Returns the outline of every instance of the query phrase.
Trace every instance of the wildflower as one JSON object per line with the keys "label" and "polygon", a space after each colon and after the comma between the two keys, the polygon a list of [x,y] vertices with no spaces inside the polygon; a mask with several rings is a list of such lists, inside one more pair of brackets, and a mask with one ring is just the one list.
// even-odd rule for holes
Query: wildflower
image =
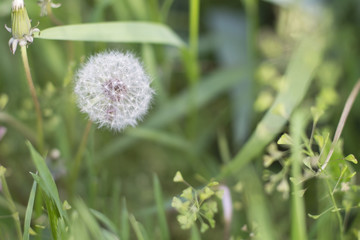
{"label": "wildflower", "polygon": [[40,16],[46,16],[51,9],[52,8],[58,8],[62,5],[59,3],[53,3],[52,0],[40,0],[36,3],[40,6],[41,10]]}
{"label": "wildflower", "polygon": [[12,10],[11,14],[12,24],[12,28],[10,28],[5,25],[5,27],[11,34],[12,32],[12,37],[9,41],[9,46],[12,53],[15,54],[16,49],[18,44],[21,46],[25,46],[33,42],[33,36],[35,32],[41,32],[37,27],[31,28],[31,22],[28,16],[27,11],[24,5],[24,0],[14,0],[12,4]]}
{"label": "wildflower", "polygon": [[138,59],[129,53],[123,53],[116,51],[111,51],[100,53],[91,57],[87,61],[76,74],[75,79],[75,93],[77,96],[77,102],[80,109],[89,115],[90,120],[99,124],[99,128],[105,126],[116,131],[120,131],[129,125],[135,126],[138,120],[142,118],[148,110],[151,99],[154,92],[150,86],[150,79],[144,70]]}

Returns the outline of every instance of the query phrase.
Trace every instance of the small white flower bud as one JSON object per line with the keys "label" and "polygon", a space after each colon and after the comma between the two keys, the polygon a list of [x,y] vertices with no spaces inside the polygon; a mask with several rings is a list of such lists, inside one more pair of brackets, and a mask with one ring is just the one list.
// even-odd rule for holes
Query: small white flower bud
{"label": "small white flower bud", "polygon": [[150,78],[145,72],[138,59],[129,53],[123,53],[116,51],[110,51],[91,56],[88,60],[77,72],[75,78],[75,93],[77,96],[77,103],[82,112],[87,113],[92,121],[98,123],[100,127],[106,126],[111,129],[119,131],[130,125],[135,126],[138,120],[142,118],[147,112],[154,92],[150,86]]}
{"label": "small white flower bud", "polygon": [[18,10],[22,8],[24,8],[24,0],[13,0],[12,5],[12,10]]}

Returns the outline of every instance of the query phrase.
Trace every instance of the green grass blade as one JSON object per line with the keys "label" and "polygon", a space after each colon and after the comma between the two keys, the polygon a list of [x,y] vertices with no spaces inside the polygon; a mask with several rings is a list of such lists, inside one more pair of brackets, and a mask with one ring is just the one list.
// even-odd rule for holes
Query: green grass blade
{"label": "green grass blade", "polygon": [[[324,41],[319,37],[309,37],[304,40],[295,52],[292,57],[286,73],[287,83],[283,90],[279,93],[272,106],[261,121],[257,126],[255,131],[252,135],[249,140],[233,159],[233,161],[226,165],[221,171],[220,178],[226,177],[239,170],[261,153],[265,146],[273,140],[275,136],[279,133],[287,121],[295,107],[298,105],[307,92],[309,86],[313,78],[313,72],[319,64],[321,59],[324,45]],[[281,114],[278,113],[280,109]]]}
{"label": "green grass blade", "polygon": [[100,226],[96,220],[92,215],[90,211],[83,201],[79,199],[77,199],[74,204],[75,207],[78,212],[80,217],[87,228],[91,234],[94,238],[95,239],[101,240],[105,239],[105,238],[102,233],[101,227]]}
{"label": "green grass blade", "polygon": [[141,227],[139,222],[135,219],[134,215],[130,215],[129,218],[130,222],[132,226],[136,236],[138,240],[145,240],[145,238],[141,230]]}
{"label": "green grass blade", "polygon": [[298,111],[294,113],[294,115],[291,120],[290,130],[291,136],[293,140],[292,149],[292,156],[291,154],[292,163],[291,174],[294,181],[292,181],[291,207],[291,240],[307,240],[306,228],[305,213],[306,213],[303,199],[304,198],[298,194],[302,189],[301,179],[302,175],[301,170],[302,172],[301,166],[303,158],[301,152],[301,138],[306,122],[305,113]]}
{"label": "green grass blade", "polygon": [[128,240],[130,238],[130,234],[129,219],[128,213],[126,205],[126,201],[124,198],[122,203],[121,220],[121,239],[124,240]]}
{"label": "green grass blade", "polygon": [[166,240],[170,239],[169,229],[168,227],[165,210],[164,206],[162,190],[161,187],[160,182],[157,175],[155,174],[154,173],[153,179],[154,191],[157,209],[157,214],[160,227],[161,231],[161,234],[162,238],[160,239]]}
{"label": "green grass blade", "polygon": [[42,39],[59,40],[82,41],[111,42],[138,43],[144,43],[163,44],[170,45],[181,48],[185,46],[182,40],[169,28],[165,25],[156,23],[142,22],[108,22],[104,23],[91,23],[72,25],[68,25],[49,28],[42,30],[40,34],[36,34],[35,37]]}
{"label": "green grass blade", "polygon": [[100,212],[93,209],[90,209],[90,212],[106,227],[113,233],[117,234],[118,232],[115,225],[111,221],[109,218]]}
{"label": "green grass blade", "polygon": [[45,189],[44,190],[55,204],[62,218],[68,219],[65,211],[63,211],[62,206],[57,188],[53,178],[44,160],[40,154],[34,149],[30,142],[26,142],[30,150],[31,156],[39,173],[39,175],[42,180]]}
{"label": "green grass blade", "polygon": [[29,240],[29,233],[31,221],[34,204],[36,190],[37,186],[37,182],[35,181],[34,181],[30,194],[26,211],[25,215],[24,226],[23,240]]}
{"label": "green grass blade", "polygon": [[258,227],[257,232],[258,239],[265,240],[270,240],[281,239],[276,237],[276,228],[274,222],[271,218],[270,210],[271,210],[270,206],[267,204],[268,202],[264,194],[262,184],[256,172],[251,165],[242,171],[242,175],[246,184],[244,184],[244,195],[246,199],[246,208],[247,214],[249,219],[248,222],[253,223],[255,222]]}

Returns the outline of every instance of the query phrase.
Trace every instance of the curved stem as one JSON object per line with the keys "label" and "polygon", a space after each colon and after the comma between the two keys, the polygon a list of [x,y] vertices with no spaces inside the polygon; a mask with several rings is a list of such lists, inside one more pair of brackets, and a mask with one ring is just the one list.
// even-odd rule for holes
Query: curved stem
{"label": "curved stem", "polygon": [[334,151],[336,145],[340,137],[345,124],[346,120],[354,102],[359,92],[360,88],[360,79],[359,79],[353,89],[348,98],[346,102],[342,113],[336,130],[333,141],[330,148],[329,152],[324,163],[319,170],[319,173],[323,171],[326,167],[327,166]]}
{"label": "curved stem", "polygon": [[38,145],[39,151],[42,155],[44,152],[44,146],[43,125],[43,121],[39,102],[37,96],[36,92],[31,75],[29,63],[28,61],[27,50],[26,46],[21,46],[21,51],[23,63],[26,75],[27,82],[29,86],[29,88],[35,108],[36,112],[37,122],[37,129]]}

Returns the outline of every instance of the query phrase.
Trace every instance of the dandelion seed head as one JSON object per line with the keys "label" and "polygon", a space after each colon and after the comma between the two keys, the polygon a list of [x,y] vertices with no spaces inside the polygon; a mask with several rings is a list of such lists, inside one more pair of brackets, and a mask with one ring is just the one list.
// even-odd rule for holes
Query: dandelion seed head
{"label": "dandelion seed head", "polygon": [[123,53],[116,51],[108,51],[91,56],[75,75],[75,93],[77,97],[77,102],[81,111],[88,114],[90,119],[101,127],[107,127],[114,130],[119,131],[130,125],[135,126],[143,117],[147,112],[154,92],[150,86],[150,79],[138,59],[132,53]]}

